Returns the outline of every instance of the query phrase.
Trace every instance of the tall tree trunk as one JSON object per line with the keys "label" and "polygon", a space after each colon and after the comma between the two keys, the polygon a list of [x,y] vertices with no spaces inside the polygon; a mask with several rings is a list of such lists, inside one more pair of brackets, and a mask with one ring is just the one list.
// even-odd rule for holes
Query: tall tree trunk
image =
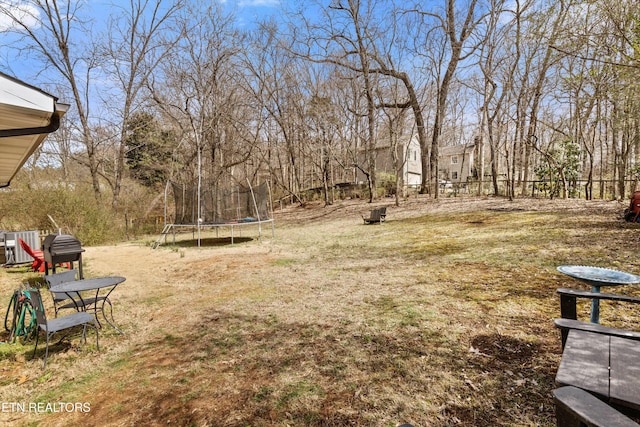
{"label": "tall tree trunk", "polygon": [[[442,134],[442,128],[450,86],[459,63],[463,58],[462,49],[465,42],[471,35],[477,23],[474,19],[475,7],[478,0],[473,0],[469,3],[464,22],[460,30],[460,35],[457,34],[456,21],[455,0],[447,0],[446,5],[446,17],[443,21],[445,32],[449,41],[451,52],[447,68],[438,88],[436,110],[434,120],[434,126],[431,141],[431,149],[428,157],[430,168],[430,177],[434,199],[439,197],[439,166],[438,162],[440,138]],[[422,182],[423,192],[427,185],[426,177],[422,176]],[[427,153],[422,152],[423,164],[427,159]],[[464,56],[470,55],[470,53],[466,53]]]}

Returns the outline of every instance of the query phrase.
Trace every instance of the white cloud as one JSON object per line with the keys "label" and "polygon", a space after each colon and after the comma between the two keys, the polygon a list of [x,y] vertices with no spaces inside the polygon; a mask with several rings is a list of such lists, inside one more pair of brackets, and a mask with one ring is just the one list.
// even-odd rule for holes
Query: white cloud
{"label": "white cloud", "polygon": [[22,3],[18,1],[4,1],[0,0],[0,32],[12,30],[17,28],[15,20],[22,22],[26,26],[30,28],[36,28],[39,24],[39,11],[31,5]]}

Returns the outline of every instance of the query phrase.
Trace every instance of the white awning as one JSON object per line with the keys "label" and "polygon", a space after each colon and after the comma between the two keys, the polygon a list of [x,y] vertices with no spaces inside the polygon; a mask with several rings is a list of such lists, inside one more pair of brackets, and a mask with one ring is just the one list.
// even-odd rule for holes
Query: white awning
{"label": "white awning", "polygon": [[57,103],[57,98],[39,89],[4,74],[0,72],[0,187],[8,186],[10,182],[31,155],[45,139],[48,134],[58,129],[61,117],[65,114],[69,105]]}

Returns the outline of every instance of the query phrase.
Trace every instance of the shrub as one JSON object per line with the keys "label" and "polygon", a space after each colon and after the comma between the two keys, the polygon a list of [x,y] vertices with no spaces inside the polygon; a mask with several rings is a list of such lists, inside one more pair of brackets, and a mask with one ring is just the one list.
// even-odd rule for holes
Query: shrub
{"label": "shrub", "polygon": [[378,173],[377,177],[378,197],[394,195],[396,191],[396,182],[397,178],[395,174],[383,173]]}
{"label": "shrub", "polygon": [[20,230],[36,229],[41,230],[50,230],[55,228],[49,217],[49,215],[64,232],[76,236],[84,245],[93,245],[117,240],[123,236],[122,227],[117,224],[122,223],[112,212],[111,208],[104,202],[98,203],[90,187],[81,185],[71,185],[63,183],[46,183],[48,184],[29,187],[17,185],[13,188],[0,193],[0,200],[4,210],[2,220],[2,226],[9,229]]}

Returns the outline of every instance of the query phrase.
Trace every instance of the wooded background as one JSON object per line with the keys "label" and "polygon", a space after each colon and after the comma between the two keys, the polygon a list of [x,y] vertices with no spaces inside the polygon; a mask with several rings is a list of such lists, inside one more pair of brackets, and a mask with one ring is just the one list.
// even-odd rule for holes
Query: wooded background
{"label": "wooded background", "polygon": [[[640,4],[634,0],[439,0],[435,1],[347,0],[283,2],[274,15],[248,23],[245,17],[215,1],[137,0],[115,3],[108,14],[96,14],[90,2],[32,0],[0,3],[0,65],[4,72],[50,92],[71,105],[62,125],[32,158],[13,189],[43,193],[16,200],[3,193],[4,202],[16,205],[43,198],[55,186],[59,199],[73,191],[75,203],[88,198],[111,216],[141,219],[158,213],[167,179],[191,182],[199,176],[214,184],[229,176],[241,181],[269,181],[275,198],[302,201],[308,189],[320,189],[326,203],[331,203],[335,184],[354,183],[358,172],[367,178],[364,197],[377,198],[376,147],[387,146],[392,154],[412,136],[419,140],[423,174],[419,191],[439,198],[438,180],[442,178],[438,159],[439,147],[477,142],[476,182],[469,183],[468,191],[512,197],[535,194],[553,197],[625,198],[640,175],[639,64],[640,44]],[[403,183],[394,177],[396,198],[405,192]],[[406,159],[395,154],[394,167],[400,171]],[[17,214],[4,213],[4,221],[15,225]],[[45,211],[57,203],[49,199]],[[65,223],[69,214],[60,207]]]}

